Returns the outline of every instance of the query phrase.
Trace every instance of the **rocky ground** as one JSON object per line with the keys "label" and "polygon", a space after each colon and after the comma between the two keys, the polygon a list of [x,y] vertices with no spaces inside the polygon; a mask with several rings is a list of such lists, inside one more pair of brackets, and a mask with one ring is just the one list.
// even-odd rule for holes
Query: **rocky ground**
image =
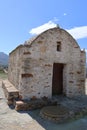
{"label": "rocky ground", "polygon": [[[26,111],[18,112],[13,109],[14,108],[9,108],[9,107],[6,102],[6,98],[5,98],[1,84],[2,80],[0,80],[0,130],[74,130],[72,129],[77,130],[83,130],[81,129],[87,130],[87,116],[84,117],[77,120],[75,120],[68,122],[60,124],[54,123],[47,120],[41,118],[39,114],[40,112],[40,110]],[[77,102],[73,102],[76,106],[76,111],[77,109],[78,104],[75,103]],[[71,108],[73,110],[72,106],[69,106],[71,104],[67,104],[70,109]],[[67,98],[66,101],[67,103]],[[63,104],[64,106],[64,101]],[[79,103],[81,104],[80,101]],[[63,100],[62,98],[61,100]],[[83,100],[82,98],[81,100]],[[86,103],[86,100],[85,101]],[[66,106],[66,103],[65,104]]]}

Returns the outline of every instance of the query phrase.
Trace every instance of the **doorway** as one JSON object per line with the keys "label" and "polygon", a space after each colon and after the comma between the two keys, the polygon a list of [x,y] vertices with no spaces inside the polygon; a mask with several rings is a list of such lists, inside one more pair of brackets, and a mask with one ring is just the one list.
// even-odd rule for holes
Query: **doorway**
{"label": "doorway", "polygon": [[56,95],[63,94],[63,64],[58,63],[54,63],[53,66],[53,73],[52,86],[52,95]]}

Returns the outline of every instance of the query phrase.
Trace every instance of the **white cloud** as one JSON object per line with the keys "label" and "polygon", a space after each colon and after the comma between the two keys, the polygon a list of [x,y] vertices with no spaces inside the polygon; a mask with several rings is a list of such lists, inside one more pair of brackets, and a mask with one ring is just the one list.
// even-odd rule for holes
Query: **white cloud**
{"label": "white cloud", "polygon": [[68,30],[67,31],[76,39],[87,38],[87,26],[80,26],[82,27],[78,27],[72,28]]}
{"label": "white cloud", "polygon": [[68,14],[66,13],[62,14],[65,16]]}
{"label": "white cloud", "polygon": [[49,21],[49,22],[42,25],[38,27],[34,28],[29,31],[29,33],[33,35],[36,34],[37,35],[47,30],[48,29],[53,28],[57,26],[57,24],[51,21]]}
{"label": "white cloud", "polygon": [[[57,27],[57,24],[55,23],[56,22],[56,20],[59,20],[56,17],[52,20],[40,26],[39,27],[33,28],[29,31],[30,34],[32,34],[32,35],[37,35],[47,30],[47,29],[54,28],[54,27]],[[67,32],[69,32],[75,39],[82,39],[82,38],[87,38],[87,26],[74,27],[76,28],[66,29]],[[56,20],[55,19],[56,19]]]}

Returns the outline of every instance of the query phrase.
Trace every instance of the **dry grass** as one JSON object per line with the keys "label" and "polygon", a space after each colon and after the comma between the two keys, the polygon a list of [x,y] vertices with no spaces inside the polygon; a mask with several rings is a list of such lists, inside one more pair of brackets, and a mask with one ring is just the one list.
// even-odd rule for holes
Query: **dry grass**
{"label": "dry grass", "polygon": [[4,72],[0,70],[0,79],[3,79],[1,80],[7,79],[7,74]]}

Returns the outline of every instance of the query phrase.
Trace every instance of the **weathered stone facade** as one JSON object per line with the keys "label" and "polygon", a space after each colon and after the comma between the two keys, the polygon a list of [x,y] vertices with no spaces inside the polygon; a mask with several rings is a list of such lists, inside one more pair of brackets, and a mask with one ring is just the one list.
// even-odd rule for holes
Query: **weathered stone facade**
{"label": "weathered stone facade", "polygon": [[26,99],[33,99],[45,97],[51,98],[53,94],[63,94],[69,97],[81,95],[85,95],[85,80],[86,54],[84,50],[82,51],[77,43],[73,37],[63,29],[56,27],[57,28],[50,29],[44,32],[35,38],[25,42],[24,45],[21,45],[11,52],[9,57],[9,65],[8,78],[11,83],[19,90],[21,98]]}

